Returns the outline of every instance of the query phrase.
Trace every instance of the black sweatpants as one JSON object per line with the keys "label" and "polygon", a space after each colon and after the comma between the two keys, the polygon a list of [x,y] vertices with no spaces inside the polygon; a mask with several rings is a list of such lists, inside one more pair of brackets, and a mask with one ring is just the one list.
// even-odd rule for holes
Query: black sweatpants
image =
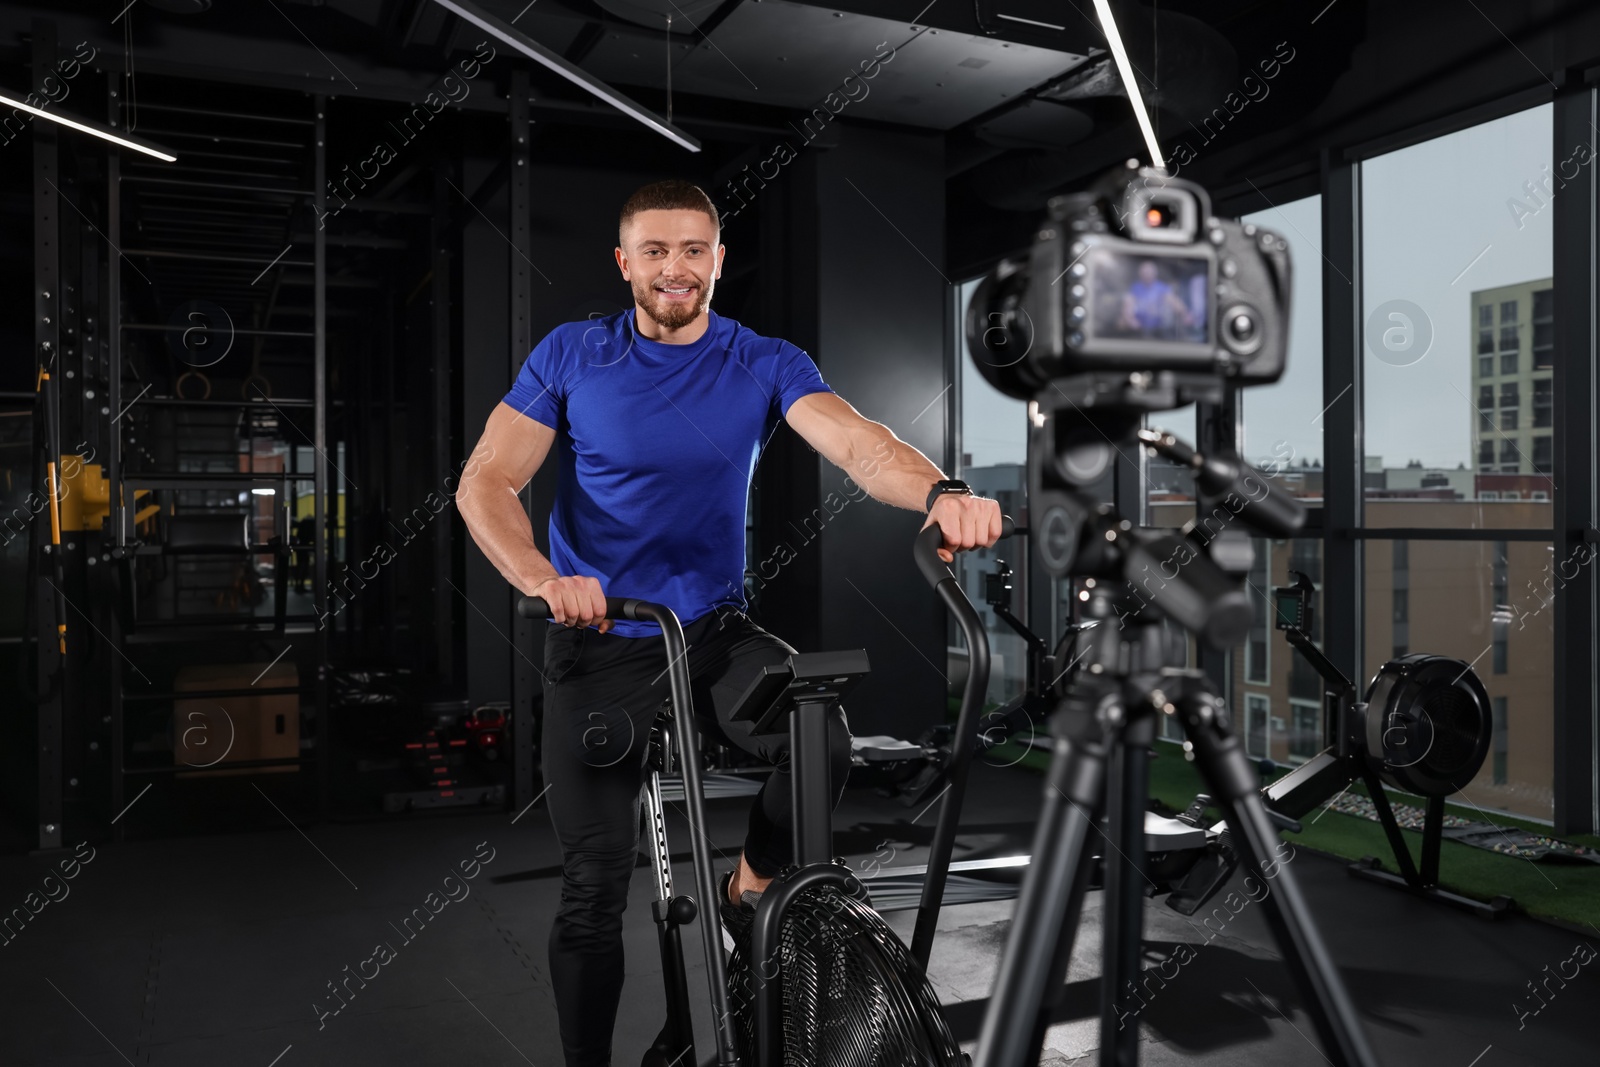
{"label": "black sweatpants", "polygon": [[[561,900],[550,935],[549,958],[567,1067],[609,1067],[613,1031],[623,984],[622,918],[639,842],[640,791],[646,775],[649,731],[670,690],[663,637],[627,638],[594,630],[551,627],[546,639],[543,734],[543,765],[549,809],[564,856]],[[757,875],[772,876],[792,860],[788,732],[754,736],[750,723],[727,720],[735,703],[760,667],[781,662],[795,650],[735,609],[724,606],[684,627],[696,719],[702,734],[720,738],[775,766],[751,808],[743,853]],[[834,710],[829,724],[831,781],[836,805],[850,768],[850,736],[843,708]],[[699,922],[720,923],[718,902],[701,902]],[[718,867],[733,868],[739,856],[729,851]]]}

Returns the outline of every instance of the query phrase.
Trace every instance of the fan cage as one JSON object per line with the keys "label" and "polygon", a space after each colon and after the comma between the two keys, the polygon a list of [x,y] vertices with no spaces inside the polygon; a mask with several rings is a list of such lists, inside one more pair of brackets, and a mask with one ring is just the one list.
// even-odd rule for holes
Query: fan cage
{"label": "fan cage", "polygon": [[[816,886],[798,895],[786,910],[780,927],[778,973],[782,988],[785,1067],[961,1067],[965,1060],[951,1034],[932,989],[900,940],[875,910],[833,886]],[[741,1060],[757,1062],[755,989],[748,929],[737,940],[728,967],[730,1003],[736,1017]]]}

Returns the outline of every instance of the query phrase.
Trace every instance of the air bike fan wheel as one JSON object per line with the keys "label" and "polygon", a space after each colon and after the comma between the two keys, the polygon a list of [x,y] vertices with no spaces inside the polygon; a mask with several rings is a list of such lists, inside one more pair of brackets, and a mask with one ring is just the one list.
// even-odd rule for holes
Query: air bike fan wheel
{"label": "air bike fan wheel", "polygon": [[[905,947],[875,910],[834,886],[816,886],[792,901],[783,917],[777,968],[782,984],[785,1067],[960,1067],[967,1062],[945,1023],[935,995]],[[728,964],[730,1003],[737,1017],[741,1061],[758,1062],[749,937],[740,937]]]}

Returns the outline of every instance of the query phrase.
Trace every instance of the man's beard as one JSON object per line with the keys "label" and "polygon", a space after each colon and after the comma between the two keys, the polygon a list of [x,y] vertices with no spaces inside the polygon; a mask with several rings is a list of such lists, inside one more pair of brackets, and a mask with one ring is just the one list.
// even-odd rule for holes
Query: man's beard
{"label": "man's beard", "polygon": [[685,327],[708,308],[711,297],[711,287],[707,285],[697,286],[696,297],[692,304],[668,303],[655,288],[636,281],[632,288],[637,303],[656,324],[665,329],[674,330]]}

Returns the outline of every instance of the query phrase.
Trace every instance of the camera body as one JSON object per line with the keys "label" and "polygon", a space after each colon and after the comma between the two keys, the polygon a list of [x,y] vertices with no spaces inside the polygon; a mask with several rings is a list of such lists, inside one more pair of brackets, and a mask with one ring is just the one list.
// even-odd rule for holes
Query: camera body
{"label": "camera body", "polygon": [[970,346],[981,373],[1003,393],[1031,400],[1052,381],[1082,375],[1146,372],[1214,376],[1220,385],[1243,386],[1274,382],[1283,374],[1288,340],[1290,259],[1285,239],[1268,229],[1212,217],[1209,198],[1202,187],[1129,162],[1085,192],[1055,197],[1028,253],[1005,260],[981,283],[968,308],[966,327]]}

